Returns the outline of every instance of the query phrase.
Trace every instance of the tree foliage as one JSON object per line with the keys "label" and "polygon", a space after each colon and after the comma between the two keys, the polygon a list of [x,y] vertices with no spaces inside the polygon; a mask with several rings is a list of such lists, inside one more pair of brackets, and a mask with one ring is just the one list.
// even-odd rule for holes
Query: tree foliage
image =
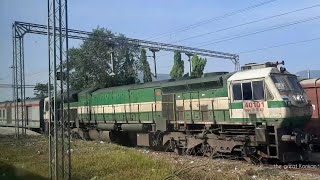
{"label": "tree foliage", "polygon": [[147,58],[146,51],[145,49],[141,49],[140,58],[141,70],[143,74],[143,80],[144,84],[146,82],[151,82],[152,80],[152,76],[149,63],[148,64]]}
{"label": "tree foliage", "polygon": [[206,65],[207,60],[208,59],[199,57],[196,55],[195,54],[192,58],[192,69],[191,76],[194,77],[201,77],[203,74],[204,69]]}
{"label": "tree foliage", "polygon": [[[138,58],[139,52],[139,47],[126,43],[125,36],[120,34],[120,38],[114,38],[115,34],[104,28],[96,28],[87,40],[83,41],[79,48],[73,48],[69,49],[70,69],[70,84],[72,89],[79,90],[91,87],[109,87],[134,83],[138,81],[137,76],[139,69],[139,62]],[[111,52],[114,52],[114,76],[111,75],[112,69],[110,65],[111,61]]]}
{"label": "tree foliage", "polygon": [[[45,84],[39,83],[38,82],[34,88],[34,94],[36,98],[43,98],[48,96],[48,83]],[[53,89],[53,85],[51,83],[51,89]]]}
{"label": "tree foliage", "polygon": [[174,64],[171,71],[170,70],[170,74],[171,78],[179,78],[183,77],[184,73],[184,61],[182,61],[181,57],[181,53],[176,51],[175,53],[174,51]]}

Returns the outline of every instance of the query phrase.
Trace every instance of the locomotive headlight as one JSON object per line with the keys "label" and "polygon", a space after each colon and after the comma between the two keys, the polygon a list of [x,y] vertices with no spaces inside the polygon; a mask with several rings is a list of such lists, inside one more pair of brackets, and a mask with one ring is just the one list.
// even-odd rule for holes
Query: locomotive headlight
{"label": "locomotive headlight", "polygon": [[306,101],[303,95],[299,94],[296,94],[292,96],[295,101],[299,103],[302,103]]}

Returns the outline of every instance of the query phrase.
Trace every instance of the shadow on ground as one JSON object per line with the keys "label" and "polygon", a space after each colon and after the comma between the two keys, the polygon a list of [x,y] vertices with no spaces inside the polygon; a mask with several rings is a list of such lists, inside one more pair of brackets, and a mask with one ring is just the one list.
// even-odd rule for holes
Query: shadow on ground
{"label": "shadow on ground", "polygon": [[48,178],[43,177],[36,174],[34,174],[24,169],[17,168],[11,165],[4,163],[0,161],[0,179],[3,180],[47,180]]}

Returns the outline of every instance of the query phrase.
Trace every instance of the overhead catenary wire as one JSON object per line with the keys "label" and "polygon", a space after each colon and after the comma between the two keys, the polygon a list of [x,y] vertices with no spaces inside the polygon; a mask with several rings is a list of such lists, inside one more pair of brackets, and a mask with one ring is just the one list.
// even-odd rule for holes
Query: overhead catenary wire
{"label": "overhead catenary wire", "polygon": [[311,21],[320,19],[320,16],[313,16],[313,17],[300,20],[291,22],[289,23],[273,26],[263,29],[258,30],[253,32],[248,33],[240,34],[234,36],[221,38],[219,39],[215,39],[199,43],[195,44],[196,45],[200,45],[195,47],[201,47],[210,45],[223,42],[229,41],[231,40],[240,38],[257,34],[265,32],[282,28],[299,24]]}
{"label": "overhead catenary wire", "polygon": [[[211,40],[194,44],[197,48],[206,46],[210,45],[224,42],[232,40],[249,36],[266,32],[291,26],[307,22],[320,19],[320,16],[315,16],[313,17],[304,19],[284,24],[272,26],[267,28],[262,29],[252,32],[241,34],[237,34],[239,35],[232,36],[216,39]],[[170,55],[167,53],[159,56],[157,57],[160,57]]]}
{"label": "overhead catenary wire", "polygon": [[181,28],[179,28],[170,32],[164,33],[154,37],[148,38],[148,40],[152,40],[157,39],[175,34],[181,32],[186,31],[193,28],[206,24],[212,22],[227,18],[228,17],[241,13],[257,8],[262,6],[273,2],[278,0],[268,0],[245,8],[243,9],[238,10],[219,16],[215,17],[205,20],[189,25]]}
{"label": "overhead catenary wire", "polygon": [[320,40],[320,37],[316,37],[318,38],[315,38],[304,40],[292,42],[281,44],[265,47],[249,50],[243,51],[241,51],[236,54],[241,54],[250,53],[254,52],[267,50],[270,49],[277,48],[285,46],[293,45],[298,44],[310,42]]}
{"label": "overhead catenary wire", "polygon": [[[315,38],[303,40],[291,42],[275,45],[254,49],[242,51],[237,52],[237,54],[244,54],[251,53],[259,51],[264,51],[270,49],[278,48],[286,46],[294,45],[298,44],[311,42],[315,41],[320,40],[320,37],[316,37],[318,38]],[[163,69],[168,67],[172,67],[172,65],[170,66],[163,66],[159,67],[159,69]]]}
{"label": "overhead catenary wire", "polygon": [[295,13],[307,10],[318,7],[320,7],[320,4],[316,4],[318,5],[309,6],[304,8],[298,9],[275,15],[255,20],[249,22],[243,23],[228,27],[205,33],[193,36],[178,40],[170,42],[171,43],[175,43],[184,41],[201,37],[209,35],[220,32],[236,28],[252,24],[260,22],[271,19],[287,15],[294,13]]}

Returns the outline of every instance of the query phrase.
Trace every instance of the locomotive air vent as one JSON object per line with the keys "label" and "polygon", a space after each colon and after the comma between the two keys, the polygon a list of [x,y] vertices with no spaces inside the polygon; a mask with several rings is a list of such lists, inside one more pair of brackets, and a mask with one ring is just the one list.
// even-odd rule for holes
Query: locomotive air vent
{"label": "locomotive air vent", "polygon": [[210,77],[214,76],[223,75],[228,73],[230,72],[212,72],[208,73],[204,73],[204,75],[202,76],[206,77]]}

